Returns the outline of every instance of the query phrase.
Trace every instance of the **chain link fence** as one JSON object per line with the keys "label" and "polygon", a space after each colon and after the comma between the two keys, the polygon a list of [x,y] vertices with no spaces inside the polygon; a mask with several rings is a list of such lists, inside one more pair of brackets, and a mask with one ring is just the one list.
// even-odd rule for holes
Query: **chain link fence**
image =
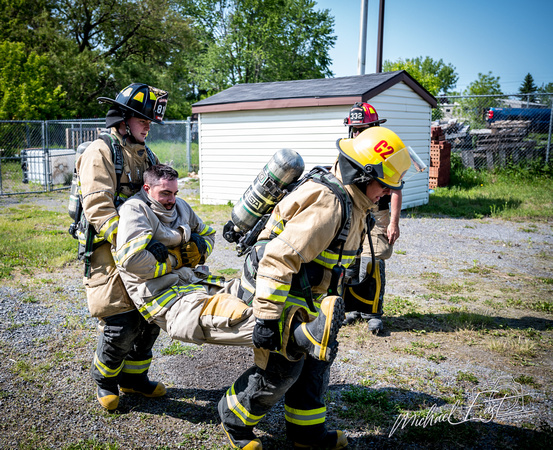
{"label": "chain link fence", "polygon": [[551,140],[553,115],[552,108],[553,94],[512,94],[514,95],[452,96],[437,97],[438,106],[433,112],[433,126],[439,126],[445,134],[445,140],[451,143],[451,153],[460,155],[463,166],[478,169],[492,169],[521,161],[536,160],[547,162],[551,160],[552,144]]}
{"label": "chain link fence", "polygon": [[[524,160],[538,160],[550,162],[552,145],[553,94],[513,94],[492,96],[448,96],[438,97],[438,107],[433,110],[433,127],[439,126],[444,132],[445,140],[451,144],[451,153],[459,155],[464,166],[479,169],[491,169]],[[44,121],[0,121],[0,195],[25,194],[67,189],[70,185],[75,163],[75,151],[80,143],[96,139],[104,126],[104,119],[83,119],[78,120]],[[189,119],[185,121],[166,121],[166,125],[153,124],[147,142],[163,163],[171,164],[182,175],[198,171],[198,134],[197,123]]]}
{"label": "chain link fence", "polygon": [[[105,126],[105,119],[83,119],[77,120],[43,121],[0,121],[0,195],[26,194],[45,192],[69,188],[74,170],[76,149],[81,143],[96,139]],[[189,119],[185,121],[166,121],[164,126],[153,123],[146,143],[156,154],[161,162],[171,164],[183,176],[189,173],[198,171],[198,136],[197,123]]]}

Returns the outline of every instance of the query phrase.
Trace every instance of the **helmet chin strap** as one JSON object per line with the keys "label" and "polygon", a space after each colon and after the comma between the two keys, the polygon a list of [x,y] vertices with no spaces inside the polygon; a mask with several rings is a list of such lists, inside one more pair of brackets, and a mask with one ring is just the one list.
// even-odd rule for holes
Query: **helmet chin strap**
{"label": "helmet chin strap", "polygon": [[137,143],[136,139],[133,136],[127,121],[127,118],[125,118],[123,122],[124,122],[126,130],[126,134],[123,137],[123,145],[126,145],[126,141],[129,136],[130,140],[134,143]]}

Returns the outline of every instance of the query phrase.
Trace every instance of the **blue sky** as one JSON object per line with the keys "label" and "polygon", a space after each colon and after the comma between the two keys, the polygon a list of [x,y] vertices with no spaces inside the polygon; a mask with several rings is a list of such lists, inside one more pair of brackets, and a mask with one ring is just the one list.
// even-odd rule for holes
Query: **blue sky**
{"label": "blue sky", "polygon": [[[466,0],[461,2],[445,0],[386,0],[383,45],[383,59],[392,61],[420,56],[432,58],[454,66],[459,77],[455,90],[462,91],[482,73],[500,77],[500,83],[504,93],[517,93],[527,72],[532,75],[537,86],[553,81],[553,0]],[[316,0],[316,9],[329,9],[335,19],[334,34],[338,37],[335,46],[330,52],[333,63],[331,69],[336,77],[357,75],[361,0]],[[376,69],[376,56],[379,0],[369,0],[368,13],[365,74],[374,73]]]}

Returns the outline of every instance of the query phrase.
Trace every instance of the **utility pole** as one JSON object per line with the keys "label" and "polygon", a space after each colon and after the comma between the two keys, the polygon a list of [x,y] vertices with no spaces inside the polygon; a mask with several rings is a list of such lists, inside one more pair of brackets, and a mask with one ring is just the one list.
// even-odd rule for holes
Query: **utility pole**
{"label": "utility pole", "polygon": [[378,29],[377,55],[376,69],[376,73],[382,73],[382,60],[383,40],[384,16],[385,0],[380,0],[379,12]]}
{"label": "utility pole", "polygon": [[366,46],[367,26],[368,0],[361,0],[361,10],[359,47],[358,64],[358,75],[365,75]]}

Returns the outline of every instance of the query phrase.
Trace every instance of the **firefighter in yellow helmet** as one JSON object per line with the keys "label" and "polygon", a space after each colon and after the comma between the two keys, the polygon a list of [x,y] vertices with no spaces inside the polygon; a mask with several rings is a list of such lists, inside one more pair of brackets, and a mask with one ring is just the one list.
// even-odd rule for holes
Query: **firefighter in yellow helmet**
{"label": "firefighter in yellow helmet", "polygon": [[309,313],[311,320],[320,315],[344,317],[343,280],[344,269],[353,263],[367,231],[366,218],[368,212],[383,195],[389,194],[391,189],[401,189],[403,177],[411,165],[410,153],[397,135],[384,127],[373,127],[352,138],[337,141],[339,156],[334,166],[319,175],[328,180],[309,179],[283,198],[275,207],[266,225],[244,263],[241,298],[252,303],[256,323],[253,333],[255,364],[238,378],[219,402],[218,408],[223,428],[234,448],[262,449],[261,441],[254,435],[254,428],[283,396],[287,436],[297,448],[341,449],[349,445],[345,434],[339,430],[328,430],[325,423],[326,409],[324,398],[328,388],[330,367],[336,354],[337,342],[329,343],[329,348],[333,346],[332,358],[323,362],[308,355],[291,362],[279,353],[281,320],[288,308],[300,305]]}
{"label": "firefighter in yellow helmet", "polygon": [[[168,96],[167,92],[141,83],[133,83],[122,90],[114,99],[100,96],[99,101],[111,105],[106,117],[106,127],[110,131],[91,143],[77,160],[76,165],[80,186],[80,199],[83,210],[83,218],[77,227],[81,253],[85,262],[85,274],[84,281],[90,314],[98,319],[99,336],[92,366],[92,377],[97,385],[97,398],[101,406],[108,410],[117,409],[119,402],[119,389],[127,393],[136,393],[149,397],[158,397],[166,394],[166,389],[162,382],[149,381],[148,372],[152,358],[152,348],[160,331],[159,327],[144,320],[135,307],[125,290],[111,253],[111,246],[116,244],[119,217],[117,207],[141,189],[143,182],[142,175],[149,166],[159,163],[158,158],[144,144],[152,122],[162,124]],[[154,253],[157,249],[155,243],[150,243],[149,249]]]}
{"label": "firefighter in yellow helmet", "polygon": [[[348,271],[346,278],[350,278],[355,282],[361,282],[367,273],[367,265],[371,263],[369,273],[373,272],[374,282],[378,282],[379,289],[374,290],[375,297],[372,301],[372,307],[370,313],[362,313],[358,311],[349,311],[346,315],[346,324],[350,324],[360,318],[367,320],[369,333],[377,334],[383,330],[382,314],[386,280],[385,271],[385,260],[392,256],[394,242],[399,238],[400,232],[399,223],[402,201],[402,190],[392,190],[391,195],[386,195],[378,201],[378,207],[371,212],[374,218],[374,225],[363,243],[363,250],[356,262]],[[348,116],[343,122],[348,128],[348,137],[355,137],[364,130],[370,127],[379,126],[387,120],[381,119],[373,106],[367,103],[356,102],[351,108]],[[372,259],[374,252],[374,268]]]}

